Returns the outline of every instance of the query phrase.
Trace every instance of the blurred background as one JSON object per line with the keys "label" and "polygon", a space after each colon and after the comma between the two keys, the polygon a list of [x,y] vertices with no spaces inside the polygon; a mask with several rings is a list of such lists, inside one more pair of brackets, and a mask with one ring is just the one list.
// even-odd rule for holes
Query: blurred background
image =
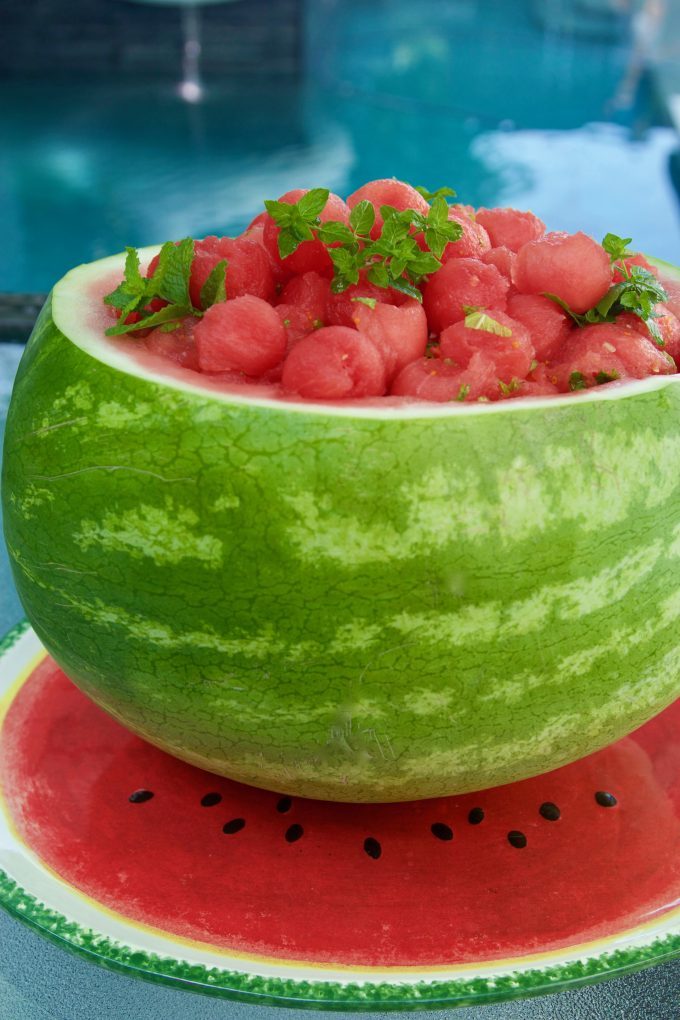
{"label": "blurred background", "polygon": [[608,231],[633,237],[637,248],[680,263],[680,2],[676,0],[315,0],[228,0],[195,5],[117,0],[35,0],[24,4],[0,0],[0,283],[3,335],[17,339],[32,315],[30,301],[15,296],[43,292],[71,266],[123,248],[194,234],[239,232],[262,207],[262,200],[297,186],[325,185],[345,196],[366,179],[393,175],[427,187],[454,186],[463,202],[531,208],[554,229],[584,229],[599,239]]}

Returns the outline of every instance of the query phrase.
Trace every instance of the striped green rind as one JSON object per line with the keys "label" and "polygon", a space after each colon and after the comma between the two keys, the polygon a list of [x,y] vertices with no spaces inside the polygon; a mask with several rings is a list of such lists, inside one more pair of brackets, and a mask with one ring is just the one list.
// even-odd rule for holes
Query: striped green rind
{"label": "striped green rind", "polygon": [[425,979],[416,983],[373,981],[367,973],[345,983],[314,979],[311,968],[305,977],[293,976],[287,979],[205,966],[176,957],[168,957],[123,944],[82,926],[43,904],[0,869],[0,904],[16,918],[28,924],[53,941],[106,968],[163,984],[182,986],[192,991],[239,1001],[327,1010],[420,1010],[498,1002],[576,988],[596,981],[619,976],[680,955],[680,936],[672,934],[643,945],[540,968],[519,969],[512,973],[454,979]]}
{"label": "striped green rind", "polygon": [[57,327],[47,302],[19,370],[8,420],[4,485],[6,535],[20,595],[41,641],[80,687],[137,733],[191,762],[242,781],[301,795],[343,800],[402,800],[480,789],[551,769],[606,745],[647,720],[680,694],[680,378],[665,377],[578,396],[470,407],[394,410],[331,408],[229,399],[116,366],[116,358],[73,331],[72,322],[89,307],[84,287],[98,270],[86,266],[56,289]]}

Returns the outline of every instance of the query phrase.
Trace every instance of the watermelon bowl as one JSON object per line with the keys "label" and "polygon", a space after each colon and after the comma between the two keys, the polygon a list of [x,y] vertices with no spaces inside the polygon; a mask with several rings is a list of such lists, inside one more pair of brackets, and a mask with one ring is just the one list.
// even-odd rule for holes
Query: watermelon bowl
{"label": "watermelon bowl", "polygon": [[[680,694],[679,581],[680,375],[665,375],[570,395],[470,405],[316,404],[214,391],[130,355],[103,337],[101,297],[122,272],[124,255],[74,269],[54,288],[31,337],[16,379],[6,431],[3,488],[6,538],[18,591],[37,636],[69,678],[107,712],[145,740],[202,769],[280,793],[338,801],[389,802],[446,796],[506,784],[563,766],[619,739],[664,709]],[[141,262],[148,263],[158,249],[146,249]]]}

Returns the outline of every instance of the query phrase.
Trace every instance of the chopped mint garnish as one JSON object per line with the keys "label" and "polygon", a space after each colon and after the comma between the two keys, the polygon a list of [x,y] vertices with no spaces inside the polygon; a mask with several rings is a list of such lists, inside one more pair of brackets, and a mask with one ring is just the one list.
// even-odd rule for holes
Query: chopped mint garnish
{"label": "chopped mint garnish", "polygon": [[456,401],[464,402],[469,394],[470,390],[470,385],[465,383],[460,386],[457,396],[453,399]]}
{"label": "chopped mint garnish", "polygon": [[443,198],[450,197],[455,198],[457,194],[451,187],[442,187],[434,191],[429,191],[425,186],[414,186],[414,190],[418,192],[426,201],[431,202],[438,198]]}
{"label": "chopped mint garnish", "polygon": [[518,391],[521,386],[521,382],[518,378],[513,377],[508,385],[501,380],[498,380],[501,393],[506,396]]}
{"label": "chopped mint garnish", "polygon": [[600,385],[620,379],[619,373],[612,369],[612,372],[598,371],[595,376],[595,384]]}
{"label": "chopped mint garnish", "polygon": [[576,391],[586,389],[587,385],[585,378],[581,372],[575,371],[577,372],[572,372],[569,378],[569,387],[571,391]]}
{"label": "chopped mint garnish", "polygon": [[538,366],[538,361],[535,359],[531,362],[530,366],[529,373],[533,373],[535,371]]}
{"label": "chopped mint garnish", "polygon": [[354,302],[362,303],[372,309],[375,309],[377,303],[377,299],[368,297],[358,296],[360,297],[353,297],[351,300]]}
{"label": "chopped mint garnish", "polygon": [[502,337],[507,337],[512,336],[512,329],[502,324],[490,316],[482,310],[478,310],[467,314],[464,320],[465,326],[468,328],[486,331]]}

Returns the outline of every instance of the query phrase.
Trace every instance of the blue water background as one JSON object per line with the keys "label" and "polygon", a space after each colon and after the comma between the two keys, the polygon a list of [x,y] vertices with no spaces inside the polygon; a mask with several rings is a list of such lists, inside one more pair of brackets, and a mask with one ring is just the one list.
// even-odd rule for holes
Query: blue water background
{"label": "blue water background", "polygon": [[370,177],[395,176],[433,187],[445,183],[456,188],[465,203],[530,207],[554,229],[584,229],[600,239],[608,230],[632,237],[639,249],[680,262],[678,200],[669,175],[669,160],[679,147],[677,133],[665,123],[646,79],[631,109],[612,111],[612,102],[631,54],[623,31],[607,43],[542,29],[529,3],[476,0],[365,3],[360,0],[323,0],[308,5],[306,57],[298,80],[262,78],[208,83],[205,100],[195,106],[180,100],[175,83],[154,81],[5,81],[0,88],[0,290],[44,291],[72,265],[123,249],[193,234],[238,232],[262,207],[262,200],[296,186],[326,185],[344,196]]}

